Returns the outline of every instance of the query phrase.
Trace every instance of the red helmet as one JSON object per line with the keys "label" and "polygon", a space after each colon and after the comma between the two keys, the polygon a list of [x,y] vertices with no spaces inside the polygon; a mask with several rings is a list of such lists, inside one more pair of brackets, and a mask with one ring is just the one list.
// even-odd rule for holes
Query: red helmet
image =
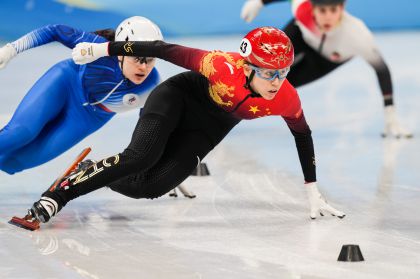
{"label": "red helmet", "polygon": [[270,69],[283,69],[292,65],[294,58],[294,51],[292,43],[286,34],[278,28],[272,27],[261,27],[253,30],[246,35],[242,40],[239,50],[240,55],[248,62],[258,67]]}

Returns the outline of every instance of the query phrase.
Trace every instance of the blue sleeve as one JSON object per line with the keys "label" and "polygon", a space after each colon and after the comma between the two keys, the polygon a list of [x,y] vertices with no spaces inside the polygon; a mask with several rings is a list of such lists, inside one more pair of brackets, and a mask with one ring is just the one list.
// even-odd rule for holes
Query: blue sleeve
{"label": "blue sleeve", "polygon": [[15,41],[11,43],[18,53],[22,52],[28,49],[32,48],[52,42],[57,41],[70,48],[74,48],[77,43],[84,42],[93,42],[97,43],[106,42],[107,40],[100,36],[93,33],[87,32],[64,25],[47,25],[47,26],[37,29],[27,34]]}

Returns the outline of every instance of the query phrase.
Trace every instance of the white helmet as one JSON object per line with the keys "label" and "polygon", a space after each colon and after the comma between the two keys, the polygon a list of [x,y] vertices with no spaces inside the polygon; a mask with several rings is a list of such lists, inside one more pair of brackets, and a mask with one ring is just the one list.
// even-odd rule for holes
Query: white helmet
{"label": "white helmet", "polygon": [[162,34],[158,26],[148,19],[144,17],[138,16],[134,16],[124,20],[124,21],[120,23],[116,30],[115,37],[115,41],[146,41],[163,40]]}

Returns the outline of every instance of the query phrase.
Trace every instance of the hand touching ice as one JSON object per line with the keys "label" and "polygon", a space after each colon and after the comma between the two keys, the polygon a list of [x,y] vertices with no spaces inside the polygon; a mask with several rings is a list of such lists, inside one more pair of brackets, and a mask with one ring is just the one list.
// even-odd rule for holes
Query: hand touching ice
{"label": "hand touching ice", "polygon": [[324,213],[327,212],[331,214],[340,218],[344,218],[346,214],[334,208],[328,204],[326,200],[319,191],[317,187],[316,182],[311,182],[313,183],[309,183],[305,184],[310,206],[310,217],[311,219],[315,219],[318,214],[324,217]]}

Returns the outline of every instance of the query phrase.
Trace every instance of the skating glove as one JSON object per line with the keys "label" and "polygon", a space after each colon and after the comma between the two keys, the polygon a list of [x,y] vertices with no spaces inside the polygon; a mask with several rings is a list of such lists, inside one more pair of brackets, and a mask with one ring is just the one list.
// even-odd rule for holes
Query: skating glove
{"label": "skating glove", "polygon": [[241,18],[247,22],[249,23],[250,22],[257,16],[261,9],[264,5],[262,1],[263,0],[247,0],[244,4],[241,11]]}
{"label": "skating glove", "polygon": [[108,42],[104,43],[90,43],[84,42],[76,45],[73,49],[72,53],[72,57],[75,63],[81,65],[85,64],[90,63],[102,57],[107,56],[108,56]]}
{"label": "skating glove", "polygon": [[316,182],[313,182],[305,184],[305,188],[307,192],[308,197],[310,206],[310,217],[311,219],[315,219],[319,213],[322,217],[323,216],[326,211],[334,216],[341,218],[345,217],[345,213],[342,212],[334,208],[327,203],[326,199],[322,196],[317,187],[317,186]]}
{"label": "skating glove", "polygon": [[4,68],[11,59],[17,55],[16,49],[9,43],[7,44],[1,48],[0,49],[0,69]]}
{"label": "skating glove", "polygon": [[392,136],[396,137],[397,138],[404,137],[409,138],[413,137],[413,134],[409,132],[403,127],[401,125],[396,114],[395,107],[392,105],[388,105],[390,106],[386,106],[384,111],[385,113],[385,127],[384,132],[382,135],[383,137]]}

